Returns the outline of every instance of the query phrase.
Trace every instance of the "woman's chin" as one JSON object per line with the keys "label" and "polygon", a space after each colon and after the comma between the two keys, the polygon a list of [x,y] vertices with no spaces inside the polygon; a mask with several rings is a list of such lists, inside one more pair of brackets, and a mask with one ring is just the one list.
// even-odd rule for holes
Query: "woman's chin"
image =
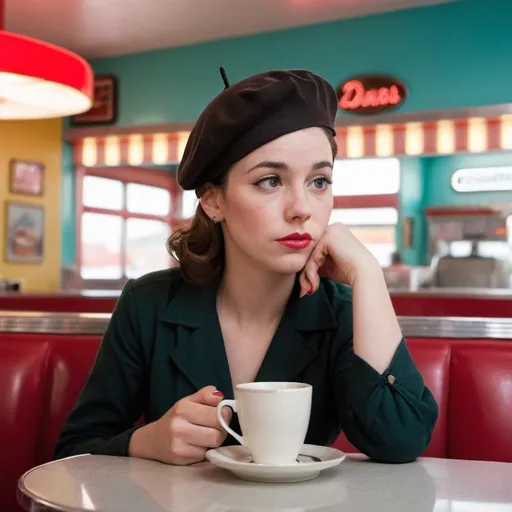
{"label": "woman's chin", "polygon": [[309,254],[289,254],[289,255],[277,257],[272,261],[272,271],[283,274],[294,274],[302,271],[308,259]]}

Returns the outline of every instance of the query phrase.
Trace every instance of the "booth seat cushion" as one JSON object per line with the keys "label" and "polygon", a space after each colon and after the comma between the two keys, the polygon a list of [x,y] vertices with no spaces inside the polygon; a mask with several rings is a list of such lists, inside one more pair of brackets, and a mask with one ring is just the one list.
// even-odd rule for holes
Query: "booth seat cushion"
{"label": "booth seat cushion", "polygon": [[33,466],[41,426],[43,422],[43,409],[46,372],[50,350],[50,344],[26,339],[21,339],[14,343],[0,338],[0,510],[8,512],[18,510],[16,503],[16,489],[18,477]]}
{"label": "booth seat cushion", "polygon": [[38,447],[37,462],[42,463],[52,459],[55,444],[69,413],[72,409],[94,363],[101,339],[99,336],[73,336],[72,340],[62,336],[56,336],[51,342],[52,346],[46,379],[46,391],[44,413],[44,421],[41,425],[40,442]]}
{"label": "booth seat cushion", "polygon": [[487,460],[506,462],[512,462],[512,341],[497,341],[485,340],[480,342],[476,341],[458,342],[452,356],[450,380],[449,425],[447,430],[448,438],[448,457],[460,459]]}

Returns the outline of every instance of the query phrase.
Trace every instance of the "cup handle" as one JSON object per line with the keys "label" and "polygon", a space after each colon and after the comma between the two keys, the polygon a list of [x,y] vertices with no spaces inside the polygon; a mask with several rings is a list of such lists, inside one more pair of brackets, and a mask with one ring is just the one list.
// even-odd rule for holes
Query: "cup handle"
{"label": "cup handle", "polygon": [[243,437],[235,432],[228,426],[226,422],[222,416],[221,411],[223,407],[230,407],[235,413],[237,412],[236,405],[236,400],[228,400],[228,399],[220,402],[217,407],[216,411],[218,420],[223,428],[231,435],[243,446],[245,446],[244,442]]}

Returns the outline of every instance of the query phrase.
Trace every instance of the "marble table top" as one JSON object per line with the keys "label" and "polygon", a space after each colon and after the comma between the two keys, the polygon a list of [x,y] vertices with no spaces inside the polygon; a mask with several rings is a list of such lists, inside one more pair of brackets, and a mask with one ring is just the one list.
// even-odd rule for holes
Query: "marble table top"
{"label": "marble table top", "polygon": [[205,462],[186,467],[171,466],[153,461],[133,458],[84,455],[53,462],[33,469],[19,479],[18,498],[23,507],[31,512],[58,511],[147,512],[273,512],[339,511],[348,512],[501,512],[512,511],[512,464],[503,463],[424,458],[408,464],[394,465],[374,463],[359,455],[351,455],[339,466],[321,473],[314,481],[290,484],[267,484],[246,482],[235,478],[228,472]]}

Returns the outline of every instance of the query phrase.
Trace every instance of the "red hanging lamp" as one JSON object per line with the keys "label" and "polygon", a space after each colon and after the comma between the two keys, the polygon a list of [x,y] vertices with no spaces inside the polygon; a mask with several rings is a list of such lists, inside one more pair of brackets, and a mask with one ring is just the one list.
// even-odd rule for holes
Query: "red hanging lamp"
{"label": "red hanging lamp", "polygon": [[52,118],[74,115],[89,110],[92,106],[94,74],[91,67],[83,58],[63,48],[25,36],[4,31],[4,0],[0,0],[0,119],[11,120]]}

